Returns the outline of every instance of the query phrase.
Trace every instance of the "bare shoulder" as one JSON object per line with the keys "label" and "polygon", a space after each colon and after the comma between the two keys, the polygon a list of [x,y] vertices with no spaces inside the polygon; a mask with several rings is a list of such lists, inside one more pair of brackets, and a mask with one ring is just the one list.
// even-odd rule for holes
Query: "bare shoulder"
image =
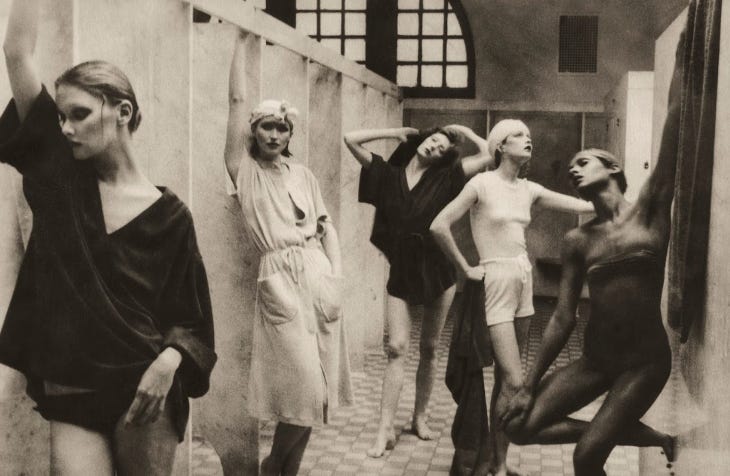
{"label": "bare shoulder", "polygon": [[568,256],[584,255],[589,238],[590,233],[594,220],[592,220],[570,230],[565,234],[563,247],[564,253]]}

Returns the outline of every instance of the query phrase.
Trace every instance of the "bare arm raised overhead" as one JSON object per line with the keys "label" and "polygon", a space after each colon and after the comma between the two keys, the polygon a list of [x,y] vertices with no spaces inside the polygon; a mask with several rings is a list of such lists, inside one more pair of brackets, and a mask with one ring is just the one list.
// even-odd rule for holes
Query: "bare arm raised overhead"
{"label": "bare arm raised overhead", "polygon": [[37,37],[40,12],[40,0],[14,0],[11,7],[4,45],[4,51],[10,84],[18,115],[21,122],[25,119],[35,99],[41,91],[42,87],[33,58]]}
{"label": "bare arm raised overhead", "polygon": [[459,135],[475,144],[480,151],[476,154],[461,159],[461,164],[464,171],[464,175],[469,178],[480,172],[482,172],[495,166],[495,161],[490,155],[487,141],[478,135],[471,129],[462,125],[455,124],[444,127],[445,130],[450,130],[454,131]]}
{"label": "bare arm raised overhead", "polygon": [[251,108],[246,97],[246,87],[247,83],[246,76],[246,51],[248,34],[239,29],[235,44],[229,77],[229,110],[224,157],[226,168],[231,178],[235,184],[240,166],[248,164],[248,147],[252,138],[249,130],[248,117]]}
{"label": "bare arm raised overhead", "polygon": [[348,132],[344,136],[344,142],[353,155],[363,167],[369,167],[372,160],[372,152],[365,148],[362,144],[372,141],[382,139],[397,139],[402,143],[407,142],[408,136],[420,133],[417,129],[408,127],[401,128],[381,129],[366,129]]}
{"label": "bare arm raised overhead", "polygon": [[643,185],[636,203],[637,211],[644,216],[647,226],[657,229],[667,241],[671,217],[671,206],[674,194],[674,186],[678,154],[681,91],[680,90],[683,70],[682,65],[685,48],[685,35],[683,31],[678,43],[675,59],[675,67],[668,95],[668,110],[665,122],[656,165],[647,182]]}

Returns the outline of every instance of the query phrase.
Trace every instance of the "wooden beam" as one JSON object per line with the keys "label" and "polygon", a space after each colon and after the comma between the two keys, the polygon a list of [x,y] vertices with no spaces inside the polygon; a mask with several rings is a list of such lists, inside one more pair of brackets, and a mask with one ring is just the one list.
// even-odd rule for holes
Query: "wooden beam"
{"label": "wooden beam", "polygon": [[268,41],[341,73],[367,85],[381,92],[400,99],[402,95],[400,89],[393,83],[371,71],[361,65],[349,60],[299,31],[241,0],[182,0],[183,2],[192,4],[195,8],[233,24]]}

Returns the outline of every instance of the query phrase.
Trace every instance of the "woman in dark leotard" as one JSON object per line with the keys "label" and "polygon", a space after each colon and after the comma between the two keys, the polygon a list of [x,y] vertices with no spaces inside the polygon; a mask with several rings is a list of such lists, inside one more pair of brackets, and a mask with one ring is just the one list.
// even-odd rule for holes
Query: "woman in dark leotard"
{"label": "woman in dark leotard", "polygon": [[[430,222],[461,190],[469,177],[485,169],[490,161],[486,141],[464,126],[454,126],[423,132],[410,128],[353,131],[344,136],[345,143],[362,166],[359,194],[360,201],[375,205],[376,213],[371,240],[386,256],[390,264],[390,274],[387,285],[388,363],[384,377],[379,430],[375,441],[368,453],[371,457],[379,457],[396,442],[393,422],[404,375],[404,365],[408,350],[411,320],[420,304],[424,309],[419,350],[420,356],[416,379],[416,394],[412,429],[421,439],[431,439],[431,433],[426,424],[426,409],[434,382],[436,365],[436,348],[455,289],[456,271],[429,234]],[[401,144],[387,161],[360,145],[369,141],[388,138],[401,140]],[[479,154],[459,160],[455,144],[460,135],[471,141],[481,150]]]}
{"label": "woman in dark leotard", "polygon": [[[605,474],[602,467],[615,445],[661,446],[669,460],[673,462],[675,439],[641,423],[640,419],[653,403],[666,383],[671,370],[671,355],[660,312],[660,301],[664,275],[663,270],[670,232],[670,215],[676,165],[679,118],[679,84],[682,68],[676,65],[669,96],[669,107],[656,168],[642,189],[636,203],[629,203],[624,197],[626,179],[614,157],[607,152],[595,149],[581,151],[570,161],[570,177],[581,196],[593,202],[598,217],[567,234],[563,252],[563,271],[557,307],[547,326],[535,363],[528,373],[523,387],[513,397],[501,420],[511,440],[519,444],[548,444],[577,443],[573,458],[576,476]],[[575,324],[575,311],[584,279],[588,282],[591,299],[590,319],[585,332],[584,353],[581,358],[543,378],[546,371],[565,344]],[[590,423],[567,417],[608,390],[607,397]],[[676,59],[681,60],[682,39]]]}

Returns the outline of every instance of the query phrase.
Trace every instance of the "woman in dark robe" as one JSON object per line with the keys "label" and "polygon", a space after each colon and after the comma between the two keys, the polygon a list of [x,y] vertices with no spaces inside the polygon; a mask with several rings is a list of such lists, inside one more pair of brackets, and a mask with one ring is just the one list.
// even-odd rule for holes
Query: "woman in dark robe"
{"label": "woman in dark robe", "polygon": [[[420,356],[416,379],[416,395],[412,426],[413,432],[422,439],[430,439],[432,435],[426,421],[426,409],[434,383],[437,358],[436,349],[455,290],[456,270],[439,249],[428,231],[432,220],[461,190],[469,177],[486,169],[489,159],[486,141],[466,127],[456,125],[422,132],[412,128],[355,131],[345,134],[344,142],[362,166],[359,194],[359,201],[375,205],[376,212],[371,241],[386,257],[391,265],[387,287],[387,311],[388,341],[386,347],[388,362],[383,383],[380,424],[377,437],[367,455],[378,458],[395,444],[394,416],[403,382],[405,361],[408,351],[411,322],[419,306],[423,306],[423,321],[419,348]],[[363,147],[364,143],[379,139],[396,139],[402,142],[388,161]],[[479,149],[479,154],[459,160],[456,142],[462,137],[472,141]]]}
{"label": "woman in dark robe", "polygon": [[125,75],[111,64],[99,61],[85,62],[70,69],[57,79],[55,101],[40,82],[33,60],[40,10],[40,0],[15,0],[12,5],[4,47],[13,99],[0,119],[0,159],[23,174],[23,190],[33,214],[33,228],[0,337],[0,362],[24,373],[38,412],[50,422],[51,473],[55,474],[166,475],[171,473],[176,447],[183,438],[189,411],[187,398],[205,395],[215,360],[211,306],[206,275],[188,208],[168,189],[154,186],[137,167],[132,150],[132,135],[142,120],[135,94]]}

